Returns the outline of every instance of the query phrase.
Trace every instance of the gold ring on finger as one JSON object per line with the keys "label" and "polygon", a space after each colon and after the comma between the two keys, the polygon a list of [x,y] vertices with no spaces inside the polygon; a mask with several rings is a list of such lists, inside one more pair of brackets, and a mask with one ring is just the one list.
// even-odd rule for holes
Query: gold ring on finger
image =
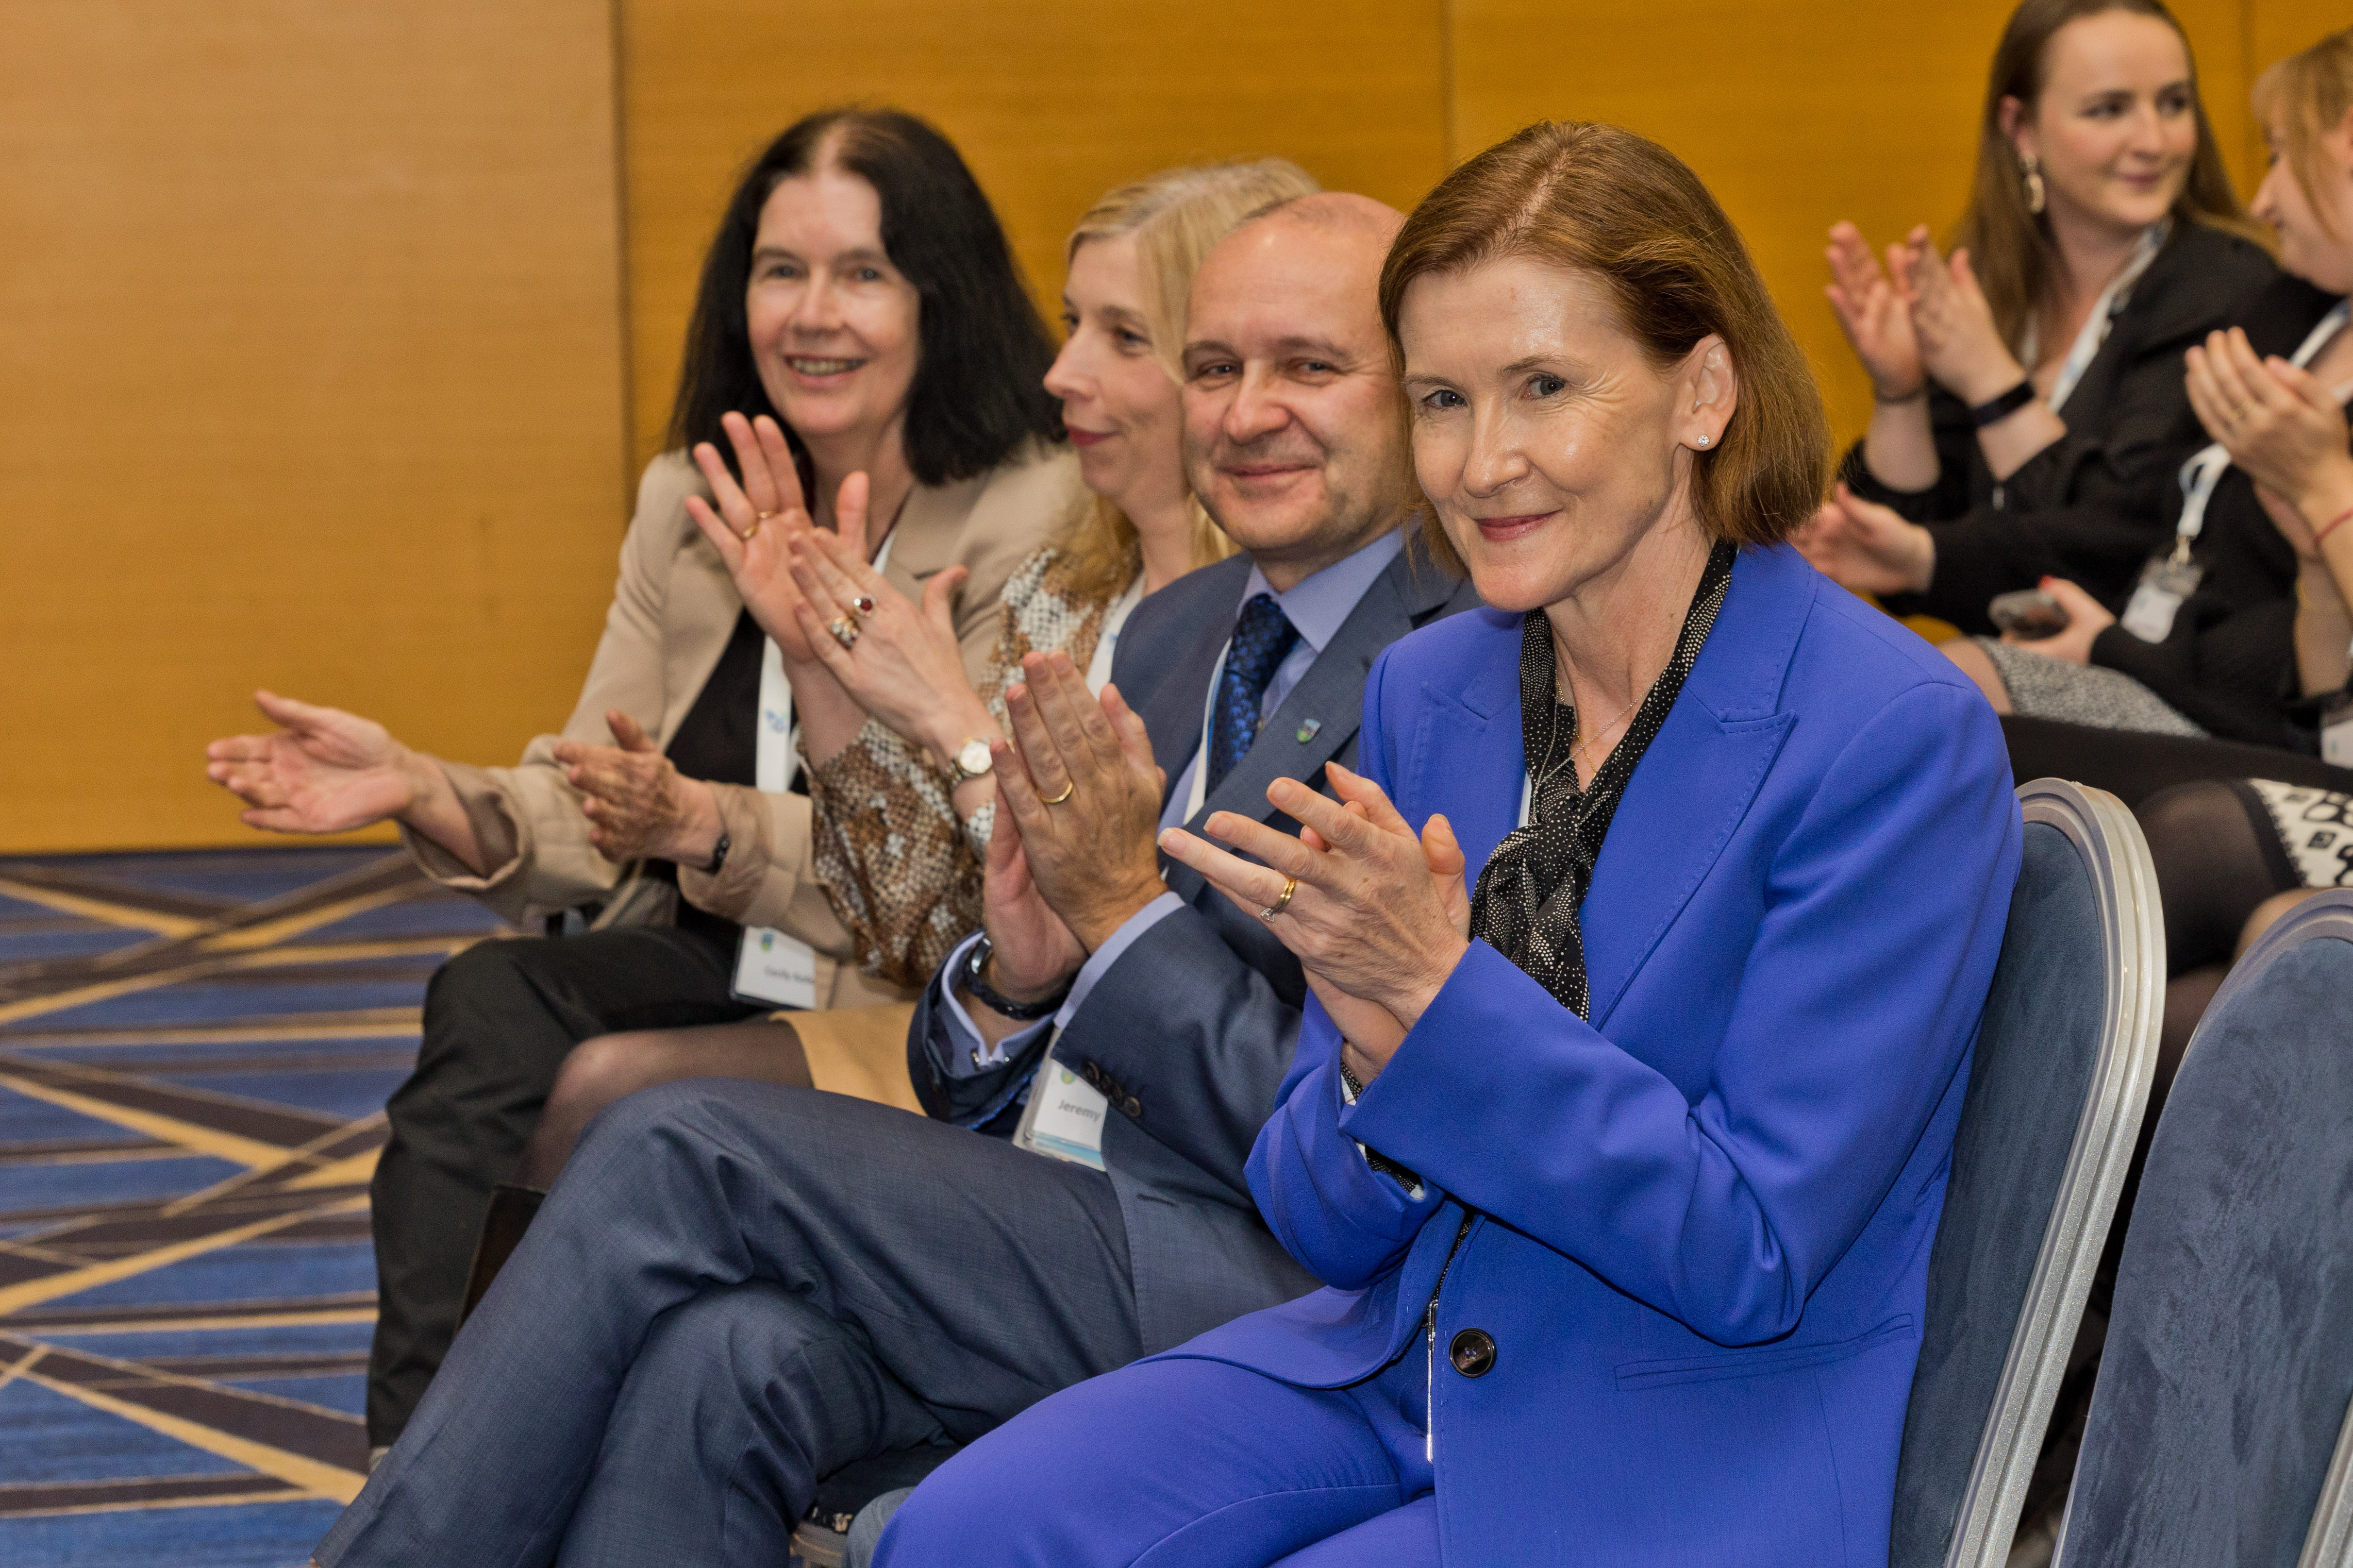
{"label": "gold ring on finger", "polygon": [[1069,800],[1075,793],[1075,779],[1067,782],[1064,790],[1053,797],[1041,797],[1041,804],[1050,806],[1058,805]]}
{"label": "gold ring on finger", "polygon": [[851,610],[861,619],[871,616],[876,609],[877,602],[871,595],[861,593],[851,599],[850,604]]}
{"label": "gold ring on finger", "polygon": [[1294,896],[1299,885],[1298,879],[1287,877],[1283,887],[1276,900],[1260,911],[1260,915],[1262,920],[1270,921],[1285,910]]}
{"label": "gold ring on finger", "polygon": [[827,630],[845,650],[853,648],[859,637],[859,628],[855,621],[847,616],[837,617],[828,625]]}

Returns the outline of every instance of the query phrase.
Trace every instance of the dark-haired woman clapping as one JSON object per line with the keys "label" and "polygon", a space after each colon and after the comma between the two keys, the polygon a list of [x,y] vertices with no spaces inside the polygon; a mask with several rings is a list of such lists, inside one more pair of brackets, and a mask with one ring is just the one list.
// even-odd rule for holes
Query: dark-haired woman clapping
{"label": "dark-haired woman clapping", "polygon": [[895,111],[844,111],[804,119],[765,149],[738,184],[704,263],[667,452],[646,468],[602,642],[565,730],[533,740],[517,767],[483,768],[421,754],[360,716],[259,693],[278,731],[215,742],[207,772],[246,802],[248,825],[289,833],[338,832],[390,818],[424,871],[531,931],[558,921],[586,932],[563,940],[486,942],[444,965],[428,991],[418,1068],[388,1105],[391,1131],[373,1187],[382,1311],[371,1369],[368,1421],[373,1446],[396,1438],[446,1352],[492,1186],[509,1177],[564,1057],[582,1039],[615,1029],[728,1023],[784,1005],[849,1005],[902,995],[864,977],[813,866],[810,809],[796,742],[802,717],[855,709],[802,637],[765,638],[695,518],[764,446],[749,529],[832,529],[844,494],[864,510],[866,548],[891,582],[911,598],[941,572],[966,574],[951,604],[963,657],[976,679],[997,640],[1000,591],[1017,565],[1057,533],[1085,499],[1055,401],[1040,384],[1054,353],[987,201],[953,146],[924,123]]}

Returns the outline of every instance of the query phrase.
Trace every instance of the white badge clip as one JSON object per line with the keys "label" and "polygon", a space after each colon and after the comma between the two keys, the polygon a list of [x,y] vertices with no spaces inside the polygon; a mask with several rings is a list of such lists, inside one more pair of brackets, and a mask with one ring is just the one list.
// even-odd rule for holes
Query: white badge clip
{"label": "white badge clip", "polygon": [[1050,1049],[1032,1080],[1028,1104],[1013,1141],[1014,1146],[1101,1171],[1105,1168],[1101,1147],[1109,1104],[1104,1096],[1053,1058]]}
{"label": "white badge clip", "polygon": [[2119,621],[2125,630],[2146,642],[2159,643],[2168,637],[2180,607],[2194,592],[2202,578],[2203,568],[2189,558],[2186,538],[2172,555],[2153,558],[2147,563],[2138,584]]}

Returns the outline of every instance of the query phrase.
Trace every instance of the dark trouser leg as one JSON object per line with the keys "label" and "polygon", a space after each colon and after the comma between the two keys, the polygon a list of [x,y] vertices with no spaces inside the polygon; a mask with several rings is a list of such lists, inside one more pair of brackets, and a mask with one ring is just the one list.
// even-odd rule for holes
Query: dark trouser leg
{"label": "dark trouser leg", "polygon": [[[968,1441],[1051,1392],[1132,1360],[1139,1349],[1125,1231],[1108,1176],[888,1108],[804,1089],[704,1079],[658,1087],[616,1105],[592,1124],[524,1239],[457,1342],[404,1436],[320,1550],[326,1564],[425,1562],[522,1564],[546,1562],[565,1534],[625,1383],[656,1319],[708,1289],[767,1279],[864,1338],[876,1360],[954,1438]],[[809,1499],[779,1500],[792,1518]]]}
{"label": "dark trouser leg", "polygon": [[379,1319],[369,1368],[368,1424],[371,1445],[386,1445],[398,1436],[448,1347],[491,1188],[511,1176],[564,1058],[580,1040],[613,1030],[736,1020],[761,1010],[729,998],[733,955],[710,938],[670,927],[484,942],[445,963],[428,987],[417,1067],[386,1105],[391,1131],[373,1180],[372,1204],[379,1281]]}
{"label": "dark trouser leg", "polygon": [[913,1394],[881,1367],[862,1334],[771,1282],[758,1282],[706,1291],[659,1318],[625,1381],[590,1479],[557,1559],[563,1568],[632,1568],[660,1562],[783,1564],[794,1526],[822,1476],[877,1453],[923,1443],[942,1430]]}

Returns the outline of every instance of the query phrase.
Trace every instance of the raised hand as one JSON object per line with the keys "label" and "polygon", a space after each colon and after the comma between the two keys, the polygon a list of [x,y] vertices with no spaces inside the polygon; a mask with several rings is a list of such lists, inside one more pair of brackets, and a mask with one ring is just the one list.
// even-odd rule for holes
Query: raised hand
{"label": "raised hand", "polygon": [[722,829],[715,799],[707,783],[685,778],[638,723],[627,714],[614,709],[606,717],[617,745],[606,747],[568,741],[559,742],[554,753],[572,784],[583,794],[582,810],[591,823],[589,840],[606,858],[617,864],[650,856],[689,865],[708,862]]}
{"label": "raised hand", "polygon": [[[1873,383],[1875,397],[1886,403],[1905,402],[1925,391],[1926,384],[1906,295],[1890,279],[1855,225],[1843,221],[1831,227],[1825,254],[1833,279],[1824,291],[1849,341]],[[1912,254],[1906,245],[1889,247],[1889,267],[1900,275],[1907,269]]]}
{"label": "raised hand", "polygon": [[[1468,903],[1461,858],[1450,829],[1417,836],[1377,786],[1335,763],[1325,765],[1340,801],[1329,800],[1298,781],[1280,779],[1269,786],[1268,800],[1315,836],[1294,838],[1238,814],[1216,813],[1204,826],[1211,835],[1261,863],[1254,864],[1177,828],[1161,835],[1161,848],[1198,871],[1243,908],[1260,915],[1323,986],[1384,1010],[1397,1026],[1396,1038],[1350,1037],[1352,1070],[1368,1082],[1426,1009],[1466,952]],[[1334,1014],[1344,1029],[1376,1034],[1361,1014],[1348,1020]]]}
{"label": "raised hand", "polygon": [[1841,482],[1829,500],[1791,536],[1791,543],[1820,571],[1852,592],[1883,595],[1926,591],[1933,579],[1936,546],[1929,531],[1903,518],[1891,508],[1860,499]]}
{"label": "raised hand", "polygon": [[2026,373],[2003,340],[1964,248],[1947,259],[1941,256],[1924,225],[1906,237],[1911,253],[1900,285],[1907,298],[1920,363],[1926,374],[1971,406],[1994,399],[2026,379]]}
{"label": "raised hand", "polygon": [[[816,658],[797,613],[801,602],[789,564],[791,542],[813,531],[791,450],[779,425],[765,414],[754,422],[730,412],[722,421],[744,477],[739,486],[714,446],[706,442],[694,447],[691,456],[712,490],[717,508],[699,497],[688,497],[686,510],[720,554],[746,607],[788,663],[813,666]],[[854,474],[844,485],[858,484],[862,514],[864,478]]]}
{"label": "raised hand", "polygon": [[1017,1000],[1028,1001],[1051,994],[1084,963],[1086,950],[1045,900],[1031,874],[1018,825],[1000,782],[997,807],[984,864],[984,923],[992,946],[991,973],[986,977],[993,988]]}
{"label": "raised hand", "polygon": [[250,826],[275,832],[323,834],[349,831],[403,815],[419,792],[418,769],[432,766],[393,738],[382,725],[346,711],[289,700],[264,689],[255,692],[256,707],[281,729],[270,734],[234,736],[211,742],[206,749],[206,775],[247,803],[239,819]]}
{"label": "raised hand", "polygon": [[2276,356],[2267,359],[2257,356],[2242,328],[2211,333],[2205,343],[2188,350],[2185,384],[2193,411],[2210,435],[2256,483],[2304,510],[2307,531],[2316,509],[2325,521],[2335,508],[2313,504],[2317,493],[2353,489],[2353,455],[2348,455],[2348,422],[2335,393],[2309,372]]}
{"label": "raised hand", "polygon": [[1094,699],[1066,652],[1026,656],[1023,680],[1006,694],[1014,736],[991,747],[1000,794],[1020,832],[1029,869],[1044,899],[1090,952],[1100,946],[1128,919],[1165,890],[1154,842],[1165,784],[1140,722],[1112,687]]}
{"label": "raised hand", "polygon": [[[796,611],[803,635],[825,667],[863,710],[914,744],[928,749],[944,763],[965,739],[995,737],[998,725],[969,680],[953,621],[952,598],[967,574],[961,565],[943,569],[926,583],[921,605],[912,603],[869,563],[863,545],[864,492],[845,485],[841,499],[839,537],[818,529],[795,536],[790,547],[790,569],[803,601]],[[845,647],[829,628],[844,623],[856,628],[852,645]]]}

